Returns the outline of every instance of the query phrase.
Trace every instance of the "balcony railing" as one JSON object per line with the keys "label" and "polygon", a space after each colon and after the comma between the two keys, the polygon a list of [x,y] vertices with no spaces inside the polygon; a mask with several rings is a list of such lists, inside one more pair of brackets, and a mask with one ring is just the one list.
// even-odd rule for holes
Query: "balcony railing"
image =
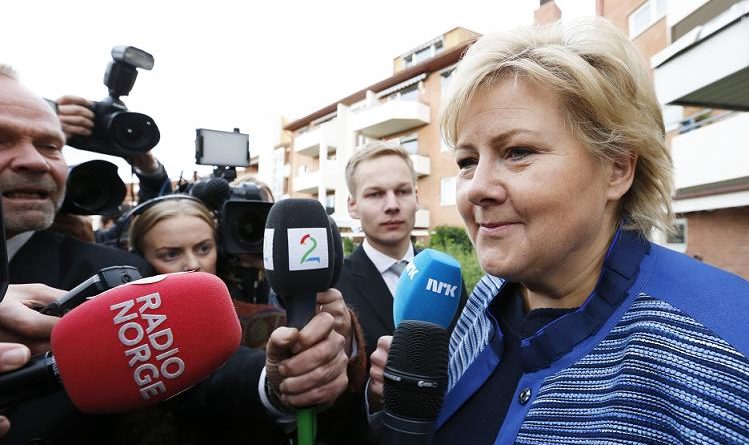
{"label": "balcony railing", "polygon": [[335,184],[338,170],[334,163],[328,163],[325,172],[318,171],[308,172],[294,177],[293,182],[293,186],[294,192],[311,193],[316,193],[321,186],[325,186],[327,190],[335,190]]}
{"label": "balcony railing", "polygon": [[429,157],[419,154],[411,154],[410,157],[413,163],[415,171],[418,177],[421,177],[429,175],[431,171],[431,160]]}
{"label": "balcony railing", "polygon": [[294,149],[296,153],[302,154],[308,156],[319,156],[320,152],[320,147],[323,142],[327,145],[329,152],[334,151],[337,145],[335,139],[331,137],[334,123],[330,122],[318,126],[301,133],[297,133],[294,138]]}
{"label": "balcony railing", "polygon": [[699,126],[695,125],[693,130],[673,137],[671,147],[675,171],[675,185],[677,190],[713,184],[749,176],[749,151],[746,147],[749,143],[749,113],[736,113],[729,117],[716,121],[709,125]]}
{"label": "balcony railing", "polygon": [[418,101],[400,100],[392,100],[370,107],[357,110],[352,119],[352,129],[372,138],[380,138],[414,129],[430,123],[430,107]]}

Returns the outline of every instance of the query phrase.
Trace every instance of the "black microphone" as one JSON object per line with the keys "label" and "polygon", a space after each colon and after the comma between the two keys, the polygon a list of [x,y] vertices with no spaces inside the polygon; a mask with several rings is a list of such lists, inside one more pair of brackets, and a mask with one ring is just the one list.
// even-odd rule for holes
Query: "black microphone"
{"label": "black microphone", "polygon": [[381,445],[426,445],[432,443],[435,423],[441,408],[447,385],[448,348],[449,336],[447,330],[436,324],[422,321],[403,320],[395,330],[384,373],[384,398],[383,429],[381,439]]}
{"label": "black microphone", "polygon": [[[301,330],[315,314],[316,293],[325,291],[331,287],[339,272],[341,259],[337,259],[336,251],[342,252],[342,248],[335,247],[341,241],[334,238],[327,213],[319,201],[308,199],[285,199],[274,204],[268,214],[264,236],[264,246],[263,251],[264,265],[270,286],[283,299],[287,314],[287,325]],[[315,435],[315,415],[311,408],[297,409],[297,436],[299,445],[313,444]]]}
{"label": "black microphone", "polygon": [[225,179],[220,177],[212,176],[211,177],[195,182],[190,189],[189,194],[199,199],[209,208],[215,211],[220,211],[224,203],[229,197],[231,193],[231,188],[229,182]]}
{"label": "black microphone", "polygon": [[310,199],[285,199],[274,204],[269,211],[266,223],[263,254],[266,273],[271,287],[283,299],[287,314],[288,326],[302,329],[315,313],[316,293],[329,290],[335,271],[336,257],[334,240],[328,217],[323,207],[318,201]]}

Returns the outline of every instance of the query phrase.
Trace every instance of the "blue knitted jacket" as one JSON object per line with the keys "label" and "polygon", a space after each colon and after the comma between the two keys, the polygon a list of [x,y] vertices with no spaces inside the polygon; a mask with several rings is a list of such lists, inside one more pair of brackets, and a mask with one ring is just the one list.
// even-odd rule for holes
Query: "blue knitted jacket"
{"label": "blue knitted jacket", "polygon": [[[619,241],[605,262],[611,263],[596,289],[579,310],[548,325],[529,341],[521,343],[527,368],[515,390],[514,398],[494,444],[749,444],[749,281],[630,235]],[[457,324],[450,342],[450,388],[437,424],[438,430],[489,377],[501,359],[502,335],[487,306],[506,284],[500,279],[486,275],[476,287]],[[492,416],[477,406],[475,416]]]}

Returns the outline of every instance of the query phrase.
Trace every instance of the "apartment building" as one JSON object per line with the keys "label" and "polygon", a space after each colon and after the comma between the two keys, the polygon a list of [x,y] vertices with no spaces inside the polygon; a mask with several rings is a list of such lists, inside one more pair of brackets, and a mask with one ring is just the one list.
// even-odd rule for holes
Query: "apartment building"
{"label": "apartment building", "polygon": [[678,220],[678,235],[661,240],[664,244],[749,279],[749,112],[749,47],[749,1],[727,0],[602,0],[597,2],[598,13],[611,20],[626,31],[636,46],[651,63],[657,95],[664,108],[664,117],[675,168],[675,192],[673,204]]}
{"label": "apartment building", "polygon": [[[749,46],[749,0],[595,0],[595,13],[610,20],[625,32],[652,67],[656,92],[663,107],[667,136],[675,167],[675,192],[673,206],[678,218],[677,223],[678,234],[670,237],[656,234],[656,241],[709,263],[749,278],[749,112]],[[553,1],[542,1],[535,15],[536,23],[547,23],[566,16]]]}
{"label": "apartment building", "polygon": [[463,226],[455,207],[455,177],[457,169],[451,155],[440,139],[438,116],[441,99],[450,81],[452,70],[461,55],[478,34],[460,27],[451,30],[393,59],[393,75],[347,96],[285,126],[284,130],[291,134],[291,143],[277,146],[274,153],[276,175],[273,182],[277,190],[283,190],[282,195],[319,199],[344,231],[357,235],[358,222],[349,217],[347,209],[348,192],[344,174],[345,166],[355,148],[371,140],[397,140],[410,152],[418,177],[420,208],[417,213],[415,236],[428,236],[428,230],[438,225]]}

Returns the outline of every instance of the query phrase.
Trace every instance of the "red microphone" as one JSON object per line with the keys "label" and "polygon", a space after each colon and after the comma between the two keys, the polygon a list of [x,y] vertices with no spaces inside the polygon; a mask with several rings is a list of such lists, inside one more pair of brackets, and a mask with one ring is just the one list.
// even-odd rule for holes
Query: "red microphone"
{"label": "red microphone", "polygon": [[53,329],[51,337],[52,355],[40,356],[24,368],[0,376],[0,406],[32,397],[31,386],[38,395],[40,387],[53,388],[61,383],[72,402],[81,411],[94,414],[128,411],[157,403],[184,391],[205,378],[228,360],[240,344],[241,328],[225,284],[217,276],[199,271],[155,276],[128,283],[104,292],[66,314]]}

